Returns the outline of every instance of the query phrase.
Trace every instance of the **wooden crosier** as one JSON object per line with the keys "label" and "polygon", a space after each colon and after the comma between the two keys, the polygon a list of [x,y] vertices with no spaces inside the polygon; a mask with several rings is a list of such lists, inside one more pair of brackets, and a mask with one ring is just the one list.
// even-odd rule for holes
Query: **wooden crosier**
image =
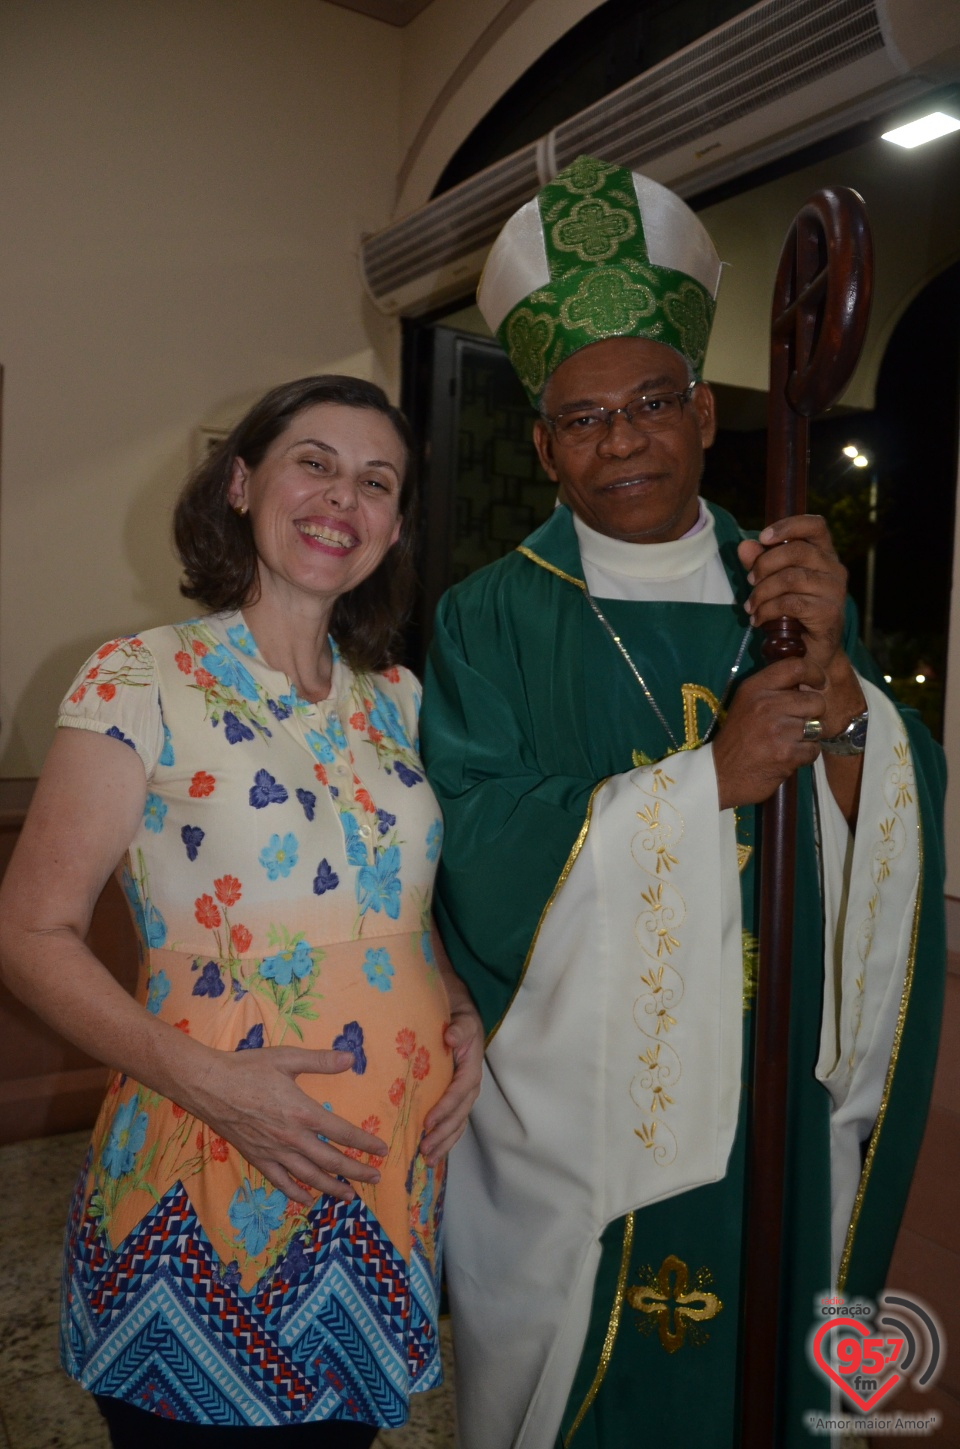
{"label": "wooden crosier", "polygon": [[[756,1004],[745,1251],[741,1449],[773,1449],[778,1442],[777,1399],[780,1330],[779,1313],[790,1014],[797,783],[794,775],[764,804],[760,886],[759,974]],[[791,225],[781,255],[773,296],[768,432],[766,523],[806,511],[809,420],[832,405],[845,389],[860,355],[868,319],[873,267],[872,246],[863,200],[848,187],[820,191],[803,206]],[[805,653],[799,622],[783,617],[765,626],[764,656],[768,662]]]}

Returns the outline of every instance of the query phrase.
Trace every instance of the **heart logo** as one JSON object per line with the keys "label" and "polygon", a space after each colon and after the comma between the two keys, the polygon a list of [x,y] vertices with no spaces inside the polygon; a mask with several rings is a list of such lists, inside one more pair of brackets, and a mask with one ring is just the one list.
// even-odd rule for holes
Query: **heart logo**
{"label": "heart logo", "polygon": [[860,1334],[865,1340],[871,1336],[867,1327],[857,1319],[848,1317],[830,1320],[822,1325],[815,1334],[812,1345],[813,1356],[818,1366],[841,1390],[845,1396],[866,1414],[901,1381],[902,1375],[896,1370],[867,1398],[862,1397],[833,1367],[825,1356],[822,1346],[823,1340],[833,1329],[848,1328]]}

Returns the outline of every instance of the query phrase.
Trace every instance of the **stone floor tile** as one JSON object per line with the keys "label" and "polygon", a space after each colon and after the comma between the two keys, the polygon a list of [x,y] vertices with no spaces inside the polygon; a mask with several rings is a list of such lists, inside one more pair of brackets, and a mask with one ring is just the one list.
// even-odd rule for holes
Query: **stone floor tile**
{"label": "stone floor tile", "polygon": [[6,1428],[10,1449],[109,1449],[109,1439],[106,1427],[91,1397],[59,1369],[52,1372],[24,1378],[0,1387],[0,1408]]}

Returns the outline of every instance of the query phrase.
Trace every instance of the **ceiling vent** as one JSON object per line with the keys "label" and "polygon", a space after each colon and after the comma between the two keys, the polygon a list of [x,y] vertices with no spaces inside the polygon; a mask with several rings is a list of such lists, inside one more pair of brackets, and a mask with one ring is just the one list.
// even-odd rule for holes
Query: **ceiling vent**
{"label": "ceiling vent", "polygon": [[[360,259],[364,285],[377,306],[385,312],[415,314],[466,292],[477,279],[488,248],[507,217],[576,156],[585,152],[640,170],[688,197],[928,90],[945,76],[925,77],[901,55],[884,22],[887,0],[763,0],[758,4],[647,71],[557,127],[549,135],[489,167],[361,243]],[[936,42],[938,49],[960,44],[960,8],[944,10]]]}

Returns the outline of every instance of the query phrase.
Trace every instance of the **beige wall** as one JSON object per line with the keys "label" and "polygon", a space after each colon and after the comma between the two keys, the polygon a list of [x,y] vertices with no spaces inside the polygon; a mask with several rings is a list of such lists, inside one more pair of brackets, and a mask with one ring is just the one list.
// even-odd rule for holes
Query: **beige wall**
{"label": "beige wall", "polygon": [[875,283],[869,328],[861,360],[843,400],[849,406],[872,409],[878,371],[893,329],[911,301],[929,281],[960,257],[960,140],[951,137],[911,152],[876,140],[705,209],[700,214],[725,262],[716,320],[705,364],[705,375],[712,381],[763,390],[767,387],[771,296],[780,253],[787,230],[800,205],[818,189],[831,184],[854,187],[865,199],[873,236],[876,260]]}
{"label": "beige wall", "polygon": [[402,30],[312,0],[3,0],[0,19],[0,357],[5,370],[0,547],[0,777],[36,774],[50,738],[56,703],[86,654],[107,637],[185,615],[168,538],[171,505],[189,463],[198,425],[279,381],[349,359],[353,367],[396,386],[396,330],[362,300],[355,257],[359,235],[389,221],[397,166]]}

